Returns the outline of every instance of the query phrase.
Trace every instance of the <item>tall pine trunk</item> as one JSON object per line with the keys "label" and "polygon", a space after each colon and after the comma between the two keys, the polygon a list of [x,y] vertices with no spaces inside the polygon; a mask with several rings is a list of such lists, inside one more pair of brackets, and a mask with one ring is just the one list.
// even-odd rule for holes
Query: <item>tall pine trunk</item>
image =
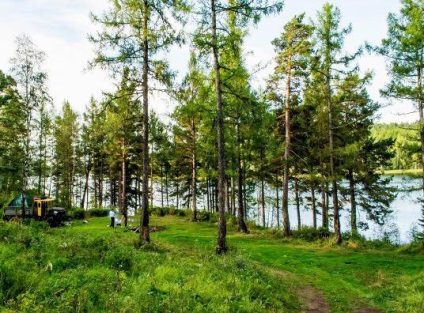
{"label": "tall pine trunk", "polygon": [[290,107],[291,85],[291,66],[289,61],[287,68],[286,94],[285,117],[285,147],[283,165],[283,187],[282,204],[283,226],[283,232],[285,236],[290,237],[290,225],[288,209],[288,199],[289,177],[289,159],[291,146],[290,121]]}
{"label": "tall pine trunk", "polygon": [[89,160],[85,170],[85,180],[83,192],[82,198],[80,203],[80,207],[83,209],[85,208],[86,196],[88,196],[88,187],[89,181],[90,165],[89,165],[91,161]]}
{"label": "tall pine trunk", "polygon": [[328,230],[328,210],[326,198],[326,189],[323,177],[321,177],[321,194],[322,212],[322,227]]}
{"label": "tall pine trunk", "polygon": [[330,167],[330,172],[332,188],[333,211],[334,213],[334,230],[336,243],[340,244],[342,240],[341,236],[340,225],[339,213],[338,190],[337,181],[334,157],[334,145],[333,122],[333,117],[331,96],[330,81],[327,81],[327,105],[328,111],[329,143]]}
{"label": "tall pine trunk", "polygon": [[142,186],[142,209],[140,223],[140,239],[139,237],[140,245],[150,241],[149,220],[148,206],[149,204],[149,149],[148,142],[149,138],[148,93],[148,73],[149,51],[148,39],[149,11],[149,4],[147,0],[144,0],[143,14],[144,18],[142,29],[143,35],[143,62],[142,77],[143,121],[143,128],[142,161],[143,165]]}
{"label": "tall pine trunk", "polygon": [[264,180],[262,177],[261,182],[261,207],[262,225],[264,227],[266,227],[266,223],[265,208],[265,193]]}
{"label": "tall pine trunk", "polygon": [[192,142],[192,183],[191,181],[192,187],[191,186],[192,192],[192,212],[191,221],[196,221],[197,219],[197,172],[196,163],[197,159],[196,154],[196,131],[194,119],[192,119]]}
{"label": "tall pine trunk", "polygon": [[277,229],[280,229],[280,224],[279,207],[279,182],[278,171],[276,174],[276,209],[277,207],[276,213],[277,225]]}
{"label": "tall pine trunk", "polygon": [[294,179],[295,187],[295,196],[296,208],[297,216],[298,226],[298,230],[302,229],[301,228],[301,219],[300,204],[299,187],[298,179],[296,178]]}
{"label": "tall pine trunk", "polygon": [[352,168],[351,170],[350,168],[348,172],[349,188],[350,199],[351,209],[351,229],[352,235],[358,234],[357,233],[357,214],[355,194],[355,185]]}
{"label": "tall pine trunk", "polygon": [[243,193],[243,170],[241,162],[241,144],[240,125],[239,121],[236,126],[236,134],[237,156],[237,163],[238,181],[237,179],[238,186],[237,190],[238,200],[238,232],[249,233],[247,226],[245,222],[245,215]]}
{"label": "tall pine trunk", "polygon": [[417,83],[418,103],[417,103],[419,114],[420,135],[421,153],[422,178],[422,182],[423,200],[422,206],[424,209],[424,108],[422,98],[422,68],[418,65],[417,72]]}
{"label": "tall pine trunk", "polygon": [[317,229],[317,215],[316,204],[315,193],[315,189],[313,183],[311,183],[311,207],[312,211],[313,227],[315,229]]}
{"label": "tall pine trunk", "polygon": [[212,35],[212,45],[214,64],[216,94],[217,116],[217,134],[218,156],[218,206],[219,216],[218,235],[217,246],[216,250],[218,254],[227,251],[226,238],[226,229],[225,206],[225,167],[224,134],[224,119],[221,83],[220,68],[218,48],[217,23],[216,6],[215,0],[211,0]]}

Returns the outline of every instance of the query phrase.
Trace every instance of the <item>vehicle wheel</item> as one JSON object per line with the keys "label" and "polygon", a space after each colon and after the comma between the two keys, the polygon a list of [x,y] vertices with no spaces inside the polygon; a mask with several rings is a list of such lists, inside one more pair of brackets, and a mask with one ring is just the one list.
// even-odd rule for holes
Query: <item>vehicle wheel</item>
{"label": "vehicle wheel", "polygon": [[56,223],[55,219],[53,217],[49,217],[46,221],[49,225],[51,227],[55,227],[57,226]]}
{"label": "vehicle wheel", "polygon": [[9,222],[10,222],[14,224],[20,224],[21,222],[21,218],[20,218],[16,216],[15,216],[11,218],[10,217]]}

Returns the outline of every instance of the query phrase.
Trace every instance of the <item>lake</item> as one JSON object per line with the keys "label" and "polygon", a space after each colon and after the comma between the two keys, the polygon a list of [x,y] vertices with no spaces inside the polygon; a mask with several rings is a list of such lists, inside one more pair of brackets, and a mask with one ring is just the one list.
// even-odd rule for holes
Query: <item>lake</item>
{"label": "lake", "polygon": [[[396,198],[390,207],[393,211],[385,226],[380,226],[372,222],[368,222],[370,228],[366,231],[362,230],[359,232],[370,239],[381,239],[386,231],[392,234],[391,239],[399,243],[407,243],[411,241],[411,231],[414,226],[419,228],[417,223],[419,218],[421,218],[421,213],[420,204],[416,201],[422,194],[421,190],[402,192],[402,190],[408,189],[419,188],[422,181],[421,179],[412,179],[407,176],[394,176],[392,180],[392,186],[396,187],[399,191]],[[342,210],[340,216],[342,232],[350,231],[350,215],[346,210]],[[302,211],[302,225],[312,225],[312,211]],[[289,211],[292,227],[297,226],[297,220],[295,206],[291,204]],[[359,210],[358,215],[358,222],[362,221],[367,223],[365,212]],[[320,215],[318,215],[318,225],[321,225],[322,220]]]}
{"label": "lake", "polygon": [[[396,187],[399,191],[396,198],[390,207],[393,211],[385,226],[380,226],[368,221],[369,227],[368,231],[360,230],[360,233],[370,239],[381,239],[385,232],[391,234],[391,240],[400,243],[406,243],[411,241],[411,229],[418,226],[417,222],[421,215],[420,204],[416,201],[422,194],[421,190],[416,191],[402,192],[402,190],[414,188],[419,188],[422,179],[412,179],[407,176],[394,176],[392,180],[392,186]],[[275,189],[266,187],[266,210],[265,214],[267,227],[277,227],[277,215]],[[260,192],[258,187],[250,196],[255,200],[249,204],[248,213],[248,217],[260,225],[262,224],[262,217],[260,211]],[[292,230],[297,228],[297,215],[293,199],[294,195],[291,190],[290,195],[289,213]],[[307,205],[301,205],[301,221],[302,225],[312,226],[312,211],[307,209]],[[340,218],[341,222],[342,232],[350,231],[350,219],[348,210],[342,210]],[[154,184],[154,205],[161,206],[160,184]],[[204,208],[206,201],[206,195],[199,195],[198,200],[198,208]],[[358,216],[358,221],[367,222],[365,213],[359,209]],[[319,226],[322,222],[321,215],[317,214],[317,220]],[[175,205],[175,198],[170,198],[170,205]],[[281,226],[281,213],[279,213],[280,221]],[[320,199],[320,195],[315,196]],[[331,221],[330,226],[333,226]]]}

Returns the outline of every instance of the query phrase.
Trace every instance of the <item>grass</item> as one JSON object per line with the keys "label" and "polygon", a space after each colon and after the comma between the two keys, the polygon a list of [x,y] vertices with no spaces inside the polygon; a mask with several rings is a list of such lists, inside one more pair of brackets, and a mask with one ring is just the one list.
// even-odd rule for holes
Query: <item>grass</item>
{"label": "grass", "polygon": [[422,175],[422,169],[404,169],[402,170],[384,170],[384,175],[392,175],[396,176],[403,175],[418,176]]}
{"label": "grass", "polygon": [[298,312],[302,311],[303,287],[308,285],[323,293],[332,312],[352,312],[371,307],[386,312],[424,312],[424,273],[422,267],[424,255],[406,250],[366,248],[360,245],[333,246],[331,239],[312,243],[282,238],[265,230],[254,230],[248,235],[237,234],[235,227],[229,226],[228,233],[229,252],[221,257],[214,254],[217,231],[216,225],[208,222],[188,222],[187,218],[167,215],[163,217],[152,216],[151,225],[164,226],[165,230],[151,233],[152,243],[140,249],[136,247],[138,235],[121,228],[109,229],[107,218],[91,218],[87,224],[76,222],[70,227],[50,229],[36,222],[28,226],[0,223],[0,311],[5,312],[207,312]]}

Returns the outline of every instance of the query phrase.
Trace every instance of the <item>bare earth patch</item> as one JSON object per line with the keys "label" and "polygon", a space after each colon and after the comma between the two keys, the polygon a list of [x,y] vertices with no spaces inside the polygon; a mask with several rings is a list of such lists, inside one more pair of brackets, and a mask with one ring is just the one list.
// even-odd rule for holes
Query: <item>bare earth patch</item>
{"label": "bare earth patch", "polygon": [[[311,285],[305,285],[299,288],[296,288],[296,293],[298,294],[299,302],[302,306],[301,311],[303,313],[329,313],[330,311],[328,304],[325,298],[324,293],[316,289]],[[286,280],[294,280],[297,278],[294,274],[273,268],[269,268],[268,270],[270,273],[280,277]]]}
{"label": "bare earth patch", "polygon": [[299,291],[299,300],[302,305],[302,312],[309,313],[326,313],[330,312],[330,310],[323,293],[319,291],[310,285],[304,285]]}
{"label": "bare earth patch", "polygon": [[[324,293],[320,291],[315,288],[310,284],[299,287],[295,287],[295,291],[298,295],[299,302],[301,305],[301,313],[327,313],[331,312],[330,308],[326,300]],[[273,268],[268,268],[269,273],[280,277],[285,280],[296,280],[297,278],[293,273],[288,272]],[[356,309],[352,309],[354,313],[381,313],[381,311],[371,307],[367,307],[357,303]]]}

